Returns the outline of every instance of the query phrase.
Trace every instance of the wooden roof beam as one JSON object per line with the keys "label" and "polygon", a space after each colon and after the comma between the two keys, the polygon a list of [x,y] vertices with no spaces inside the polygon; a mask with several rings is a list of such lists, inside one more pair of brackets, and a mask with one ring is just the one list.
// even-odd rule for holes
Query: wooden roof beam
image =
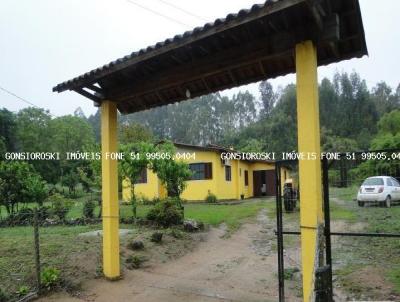
{"label": "wooden roof beam", "polygon": [[90,84],[92,85],[88,85],[86,88],[91,90],[95,92],[96,93],[97,93],[102,96],[104,96],[104,91],[101,87],[94,85],[96,84]]}
{"label": "wooden roof beam", "polygon": [[93,94],[82,88],[78,88],[78,89],[73,90],[83,96],[88,98],[97,103],[101,103],[101,101],[105,98],[99,96],[95,94]]}
{"label": "wooden roof beam", "polygon": [[314,18],[316,24],[319,30],[322,31],[324,26],[324,25],[323,18],[322,20],[323,14],[321,13],[320,4],[320,0],[306,0],[306,2]]}

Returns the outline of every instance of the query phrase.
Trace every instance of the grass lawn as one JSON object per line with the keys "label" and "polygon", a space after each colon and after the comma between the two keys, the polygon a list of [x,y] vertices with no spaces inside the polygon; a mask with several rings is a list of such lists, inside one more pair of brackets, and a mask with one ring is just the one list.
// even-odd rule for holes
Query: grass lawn
{"label": "grass lawn", "polygon": [[215,226],[225,222],[230,229],[234,229],[238,228],[243,220],[247,218],[255,216],[261,209],[266,208],[275,203],[272,199],[256,199],[236,205],[219,205],[197,204],[185,204],[185,217],[188,218],[199,220],[205,223]]}
{"label": "grass lawn", "polygon": [[[222,223],[226,223],[231,230],[238,228],[243,221],[245,219],[256,215],[261,209],[270,207],[275,204],[273,199],[252,199],[242,203],[229,205],[230,204],[217,205],[219,204],[191,203],[184,204],[185,212],[185,219],[193,219],[201,221],[206,224],[216,226]],[[120,213],[121,217],[128,217],[132,215],[132,211],[131,206],[122,204],[120,207]],[[145,217],[151,206],[138,205],[137,212],[138,217]]]}

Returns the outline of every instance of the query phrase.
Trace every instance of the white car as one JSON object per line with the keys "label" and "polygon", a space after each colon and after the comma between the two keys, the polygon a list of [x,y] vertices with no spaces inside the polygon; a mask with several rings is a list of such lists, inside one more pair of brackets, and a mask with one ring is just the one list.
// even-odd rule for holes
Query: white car
{"label": "white car", "polygon": [[359,206],[363,206],[368,203],[373,203],[382,206],[390,207],[393,201],[400,201],[400,184],[395,178],[387,176],[373,176],[375,177],[370,177],[365,180],[360,187],[357,197],[357,201]]}

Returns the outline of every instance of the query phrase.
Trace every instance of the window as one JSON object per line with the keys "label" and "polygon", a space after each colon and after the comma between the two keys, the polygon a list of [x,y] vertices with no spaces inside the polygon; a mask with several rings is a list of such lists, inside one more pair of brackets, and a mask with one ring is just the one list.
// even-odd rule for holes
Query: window
{"label": "window", "polygon": [[146,183],[147,183],[147,168],[144,168],[140,173],[139,177],[136,181],[135,184]]}
{"label": "window", "polygon": [[392,184],[396,187],[400,187],[400,185],[398,181],[394,178],[392,178]]}
{"label": "window", "polygon": [[387,186],[394,186],[392,183],[391,179],[388,178],[387,181]]}
{"label": "window", "polygon": [[226,181],[231,181],[231,166],[225,166],[225,177]]}
{"label": "window", "polygon": [[384,185],[383,179],[382,178],[372,177],[374,178],[369,178],[364,181],[362,185],[366,186],[370,185],[368,186],[379,185]]}
{"label": "window", "polygon": [[247,186],[248,186],[248,172],[246,169],[244,172],[244,185]]}
{"label": "window", "polygon": [[193,174],[192,175],[191,179],[193,180],[197,180],[212,179],[212,163],[192,163],[194,164],[189,164],[189,167]]}

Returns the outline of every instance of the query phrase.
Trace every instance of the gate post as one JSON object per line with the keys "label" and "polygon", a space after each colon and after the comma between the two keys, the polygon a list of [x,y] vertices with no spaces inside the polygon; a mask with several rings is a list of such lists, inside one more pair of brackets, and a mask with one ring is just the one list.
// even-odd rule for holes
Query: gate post
{"label": "gate post", "polygon": [[323,221],[321,177],[320,144],[319,105],[318,94],[317,63],[317,55],[316,48],[312,41],[306,41],[296,45],[296,68],[297,90],[297,113],[298,135],[298,152],[302,153],[306,156],[311,153],[316,154],[316,159],[305,159],[299,160],[300,215],[302,271],[303,277],[303,301],[310,301],[313,295],[318,247],[318,227]]}
{"label": "gate post", "polygon": [[118,183],[117,160],[107,157],[108,154],[117,152],[117,111],[116,104],[110,101],[103,101],[101,105],[101,137],[102,159],[102,211],[103,233],[103,271],[106,278],[111,280],[120,278],[119,233],[119,215],[118,192]]}

